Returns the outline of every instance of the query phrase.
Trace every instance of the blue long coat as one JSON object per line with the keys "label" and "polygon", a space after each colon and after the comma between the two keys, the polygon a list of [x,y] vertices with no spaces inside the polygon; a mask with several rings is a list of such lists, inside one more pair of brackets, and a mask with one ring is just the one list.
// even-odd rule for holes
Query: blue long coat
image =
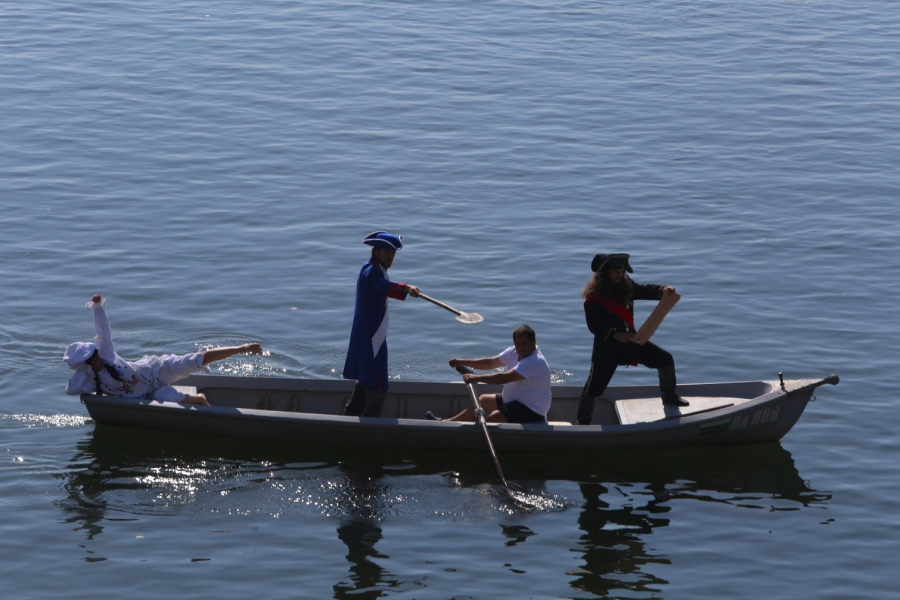
{"label": "blue long coat", "polygon": [[349,346],[342,376],[366,385],[373,392],[382,393],[388,390],[388,351],[386,338],[387,328],[387,302],[389,297],[404,301],[407,295],[404,283],[393,283],[388,279],[386,271],[373,256],[361,269],[357,282],[355,308]]}

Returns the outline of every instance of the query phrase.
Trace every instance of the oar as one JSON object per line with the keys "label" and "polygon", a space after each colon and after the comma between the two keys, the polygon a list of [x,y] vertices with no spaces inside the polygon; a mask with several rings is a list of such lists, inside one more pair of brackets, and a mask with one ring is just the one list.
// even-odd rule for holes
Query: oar
{"label": "oar", "polygon": [[[475,384],[469,383],[466,386],[474,410],[476,422],[480,425],[485,436],[490,454],[499,480],[509,498],[515,501],[516,500],[505,478],[496,453],[491,440],[485,419],[485,411],[481,408],[475,388]],[[457,366],[456,369],[460,374],[473,373],[472,369],[462,366]]]}
{"label": "oar", "polygon": [[481,322],[484,320],[482,316],[477,313],[468,313],[460,311],[446,304],[428,296],[420,292],[419,297],[445,309],[457,315],[456,320],[460,321],[460,322],[472,324]]}

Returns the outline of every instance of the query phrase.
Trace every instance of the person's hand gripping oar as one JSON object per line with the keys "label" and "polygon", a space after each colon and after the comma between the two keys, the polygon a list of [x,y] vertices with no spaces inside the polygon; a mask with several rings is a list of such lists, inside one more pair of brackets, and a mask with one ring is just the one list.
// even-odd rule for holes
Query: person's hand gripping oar
{"label": "person's hand gripping oar", "polygon": [[[485,437],[497,475],[499,481],[509,499],[515,501],[517,501],[505,478],[496,453],[493,446],[487,426],[485,416],[485,412],[481,407],[475,388],[475,384],[467,381],[466,386],[470,400],[472,404],[476,421],[481,427]],[[459,365],[455,367],[457,371],[465,377],[466,374],[473,374],[473,371],[467,367]]]}

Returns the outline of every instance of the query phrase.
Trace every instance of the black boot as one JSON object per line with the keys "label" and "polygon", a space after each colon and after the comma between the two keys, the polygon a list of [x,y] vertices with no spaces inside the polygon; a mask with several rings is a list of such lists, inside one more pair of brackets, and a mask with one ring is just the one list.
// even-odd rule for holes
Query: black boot
{"label": "black boot", "polygon": [[366,408],[366,386],[363,384],[356,383],[350,399],[344,408],[343,413],[344,416],[361,416]]}
{"label": "black boot", "polygon": [[664,404],[682,407],[689,406],[689,403],[678,396],[676,392],[676,377],[674,364],[668,366],[659,368],[658,370],[662,400]]}
{"label": "black boot", "polygon": [[364,417],[380,417],[385,403],[386,393],[376,393],[366,389],[365,409],[362,415]]}
{"label": "black boot", "polygon": [[581,395],[579,401],[577,415],[577,425],[588,425],[591,423],[595,402],[595,398],[590,396]]}

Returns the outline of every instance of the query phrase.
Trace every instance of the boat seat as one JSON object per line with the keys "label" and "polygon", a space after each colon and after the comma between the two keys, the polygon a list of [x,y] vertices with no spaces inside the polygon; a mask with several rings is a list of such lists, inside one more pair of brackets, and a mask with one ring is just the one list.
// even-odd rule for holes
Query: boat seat
{"label": "boat seat", "polygon": [[723,397],[716,397],[696,396],[692,397],[684,396],[683,398],[691,404],[686,407],[680,407],[664,404],[659,397],[629,399],[615,401],[615,407],[619,420],[622,425],[651,422],[674,418],[699,412],[703,412],[718,408],[722,408],[747,402],[746,399]]}
{"label": "boat seat", "polygon": [[556,426],[570,426],[573,424],[572,423],[564,421],[551,421],[550,420],[549,425]]}

